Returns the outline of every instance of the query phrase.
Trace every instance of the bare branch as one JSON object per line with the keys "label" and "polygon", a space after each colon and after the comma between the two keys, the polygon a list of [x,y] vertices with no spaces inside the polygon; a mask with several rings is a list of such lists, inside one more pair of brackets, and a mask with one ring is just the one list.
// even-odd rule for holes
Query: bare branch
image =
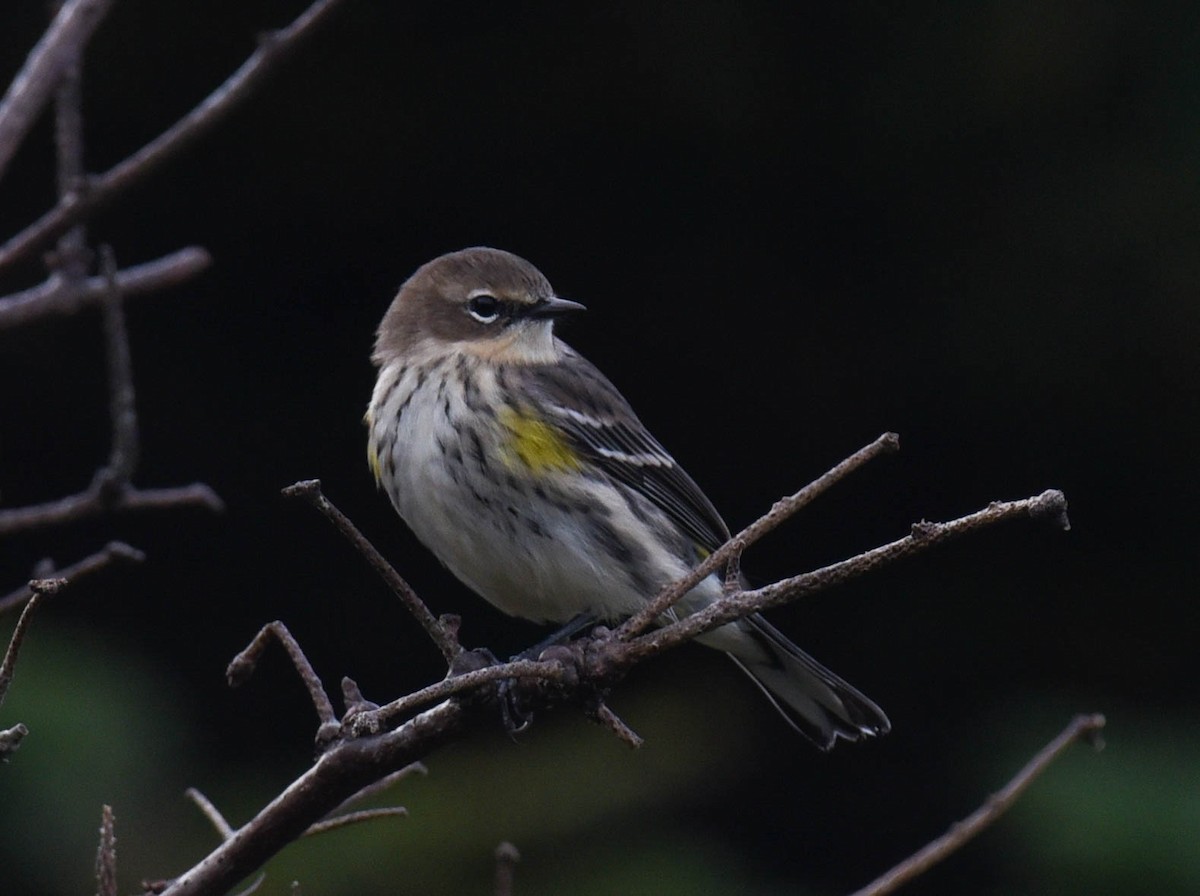
{"label": "bare branch", "polygon": [[267,644],[274,639],[284,648],[308,691],[319,719],[317,739],[319,744],[323,744],[338,733],[340,726],[331,702],[315,671],[298,643],[283,623],[277,620],[266,625],[259,631],[249,645],[232,660],[227,668],[226,676],[230,687],[238,687],[252,675]]}
{"label": "bare branch", "polygon": [[[131,478],[136,469],[139,451],[137,415],[128,337],[125,325],[120,282],[111,253],[106,249],[104,255],[104,327],[109,389],[112,436],[109,464],[98,470],[88,490],[43,504],[0,511],[0,536],[16,531],[41,528],[109,512],[139,509],[174,507],[195,504],[216,512],[224,508],[220,498],[206,485],[198,483],[183,487],[141,490],[132,485]],[[69,287],[71,278],[63,278]]]}
{"label": "bare branch", "polygon": [[[113,541],[99,551],[88,556],[74,564],[56,571],[50,563],[39,564],[39,578],[46,579],[54,576],[72,583],[106,567],[114,561],[133,562],[142,562],[145,558],[144,553],[125,543]],[[0,599],[0,614],[27,601],[36,593],[32,583],[14,591]]]}
{"label": "bare branch", "polygon": [[223,841],[233,836],[234,830],[214,804],[199,789],[190,787],[185,792],[185,796],[192,801],[206,818],[213,826]]}
{"label": "bare branch", "polygon": [[102,808],[102,822],[100,828],[100,840],[97,852],[96,864],[97,896],[117,896],[115,817],[112,808],[105,804]]}
{"label": "bare branch", "polygon": [[422,627],[440,651],[449,665],[463,652],[455,636],[455,630],[434,616],[408,583],[402,578],[371,543],[354,525],[322,492],[320,480],[305,480],[282,489],[284,496],[302,498],[323,513],[366,559]]}
{"label": "bare branch", "polygon": [[222,500],[210,487],[202,483],[194,483],[186,486],[152,489],[125,488],[115,495],[109,495],[94,481],[85,491],[46,503],[0,511],[0,536],[87,519],[108,512],[122,512],[195,506],[214,512],[220,512],[225,508]]}
{"label": "bare branch", "polygon": [[[0,298],[0,330],[18,327],[46,316],[72,314],[84,307],[99,304],[110,289],[107,276],[90,277],[74,283],[56,272],[44,283],[36,287]],[[211,255],[201,247],[188,247],[154,260],[119,271],[115,277],[118,290],[127,298],[150,294],[187,281],[211,265]]]}
{"label": "bare branch", "polygon": [[994,502],[983,510],[948,522],[913,524],[911,535],[817,570],[781,580],[765,587],[726,596],[702,610],[627,642],[631,649],[625,660],[634,660],[644,655],[655,654],[734,620],[852,580],[881,567],[924,551],[944,542],[1008,520],[1020,518],[1049,519],[1060,528],[1069,529],[1066,499],[1060,490],[1049,490],[1036,497],[1007,502]]}
{"label": "bare branch", "polygon": [[[57,577],[49,577],[50,564],[44,561],[38,565],[40,570],[45,570],[47,574],[41,578],[32,580],[24,587],[0,600],[0,613],[25,602],[24,609],[19,617],[0,666],[0,705],[2,705],[12,681],[18,656],[25,636],[37,607],[43,597],[56,593],[64,587],[117,559],[141,561],[142,553],[122,543],[112,542],[103,549],[65,570]],[[25,725],[19,724],[0,731],[0,761],[7,761],[29,732]]]}
{"label": "bare branch", "polygon": [[1040,774],[1075,742],[1081,739],[1088,739],[1101,749],[1100,732],[1105,724],[1105,716],[1098,714],[1076,716],[1064,730],[1035,756],[998,792],[989,797],[980,808],[948,831],[865,887],[855,892],[852,896],[884,896],[925,872],[931,867],[959,849],[992,823],[1011,806]]}
{"label": "bare branch", "polygon": [[25,64],[11,84],[0,105],[0,178],[4,174],[11,159],[58,86],[64,71],[80,59],[84,47],[112,5],[112,0],[67,0],[61,7],[50,26],[28,56]]}
{"label": "bare branch", "polygon": [[[598,699],[635,664],[697,634],[741,616],[844,581],[956,536],[1012,518],[1050,517],[1065,526],[1066,502],[1060,492],[1047,492],[1036,498],[990,505],[986,510],[943,524],[918,523],[909,537],[815,572],[780,581],[763,589],[731,594],[710,607],[659,630],[623,642],[599,627],[589,637],[545,651],[540,660],[490,665],[459,674],[378,709],[362,699],[353,683],[345,682],[348,707],[340,736],[331,741],[312,767],[205,858],[166,886],[163,892],[175,896],[222,893],[355,794],[378,779],[424,757],[491,717],[490,699],[448,699],[503,681],[511,682],[508,695],[535,713],[569,704],[580,706],[618,733],[628,728]],[[489,658],[475,650],[458,655],[451,669]],[[315,484],[296,486],[318,496]],[[637,742],[631,731],[626,739]]]}
{"label": "bare branch", "polygon": [[[218,88],[178,122],[151,142],[103,174],[90,179],[85,187],[66,196],[52,209],[0,247],[0,273],[68,229],[156,170],[164,163],[195,142],[223,120],[261,85],[269,72],[288,58],[331,17],[342,0],[317,0],[288,26],[264,36],[255,52]],[[100,0],[92,0],[91,5],[101,5]],[[83,0],[77,0],[72,5],[83,5]],[[6,142],[0,137],[0,147]]]}
{"label": "bare branch", "polygon": [[836,465],[811,483],[789,497],[780,500],[764,515],[739,533],[706,558],[688,575],[662,589],[655,599],[615,630],[615,636],[620,640],[628,640],[652,626],[661,615],[710,574],[730,563],[736,563],[744,551],[763,536],[777,527],[828,489],[882,454],[899,451],[899,436],[889,431]]}
{"label": "bare branch", "polygon": [[514,845],[506,841],[500,843],[495,850],[495,869],[494,896],[513,896],[514,890],[515,866],[520,860],[520,854]]}

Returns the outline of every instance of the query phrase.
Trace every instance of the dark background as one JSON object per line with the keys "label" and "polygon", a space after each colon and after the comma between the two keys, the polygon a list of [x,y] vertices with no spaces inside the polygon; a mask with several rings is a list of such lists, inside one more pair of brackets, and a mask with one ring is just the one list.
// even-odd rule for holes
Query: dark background
{"label": "dark background", "polygon": [[[229,504],[222,517],[191,510],[114,518],[9,538],[0,545],[0,592],[19,585],[46,554],[65,564],[117,537],[148,551],[144,566],[111,570],[49,604],[37,619],[0,724],[24,721],[34,732],[0,777],[0,872],[4,893],[88,893],[101,802],[116,806],[123,892],[191,865],[216,839],[181,791],[198,785],[239,824],[308,764],[314,722],[279,654],[241,691],[224,688],[223,666],[266,620],[285,619],[331,686],[345,673],[380,701],[438,678],[438,656],[358,558],[315,512],[279,497],[281,486],[315,476],[439,612],[463,612],[465,642],[512,653],[543,634],[470,596],[417,545],[373,486],[363,452],[373,330],[400,282],[429,257],[472,244],[498,245],[532,259],[563,294],[590,307],[564,335],[609,374],[736,529],[887,428],[901,433],[903,452],[854,477],[750,553],[744,566],[760,582],[837,560],[933,520],[1058,486],[1071,500],[1071,533],[1031,524],[997,529],[772,614],[778,625],[886,708],[896,729],[887,738],[821,755],[790,733],[728,662],[695,648],[640,669],[612,701],[648,744],[635,754],[580,717],[543,719],[514,743],[497,732],[430,757],[429,776],[396,788],[412,817],[333,833],[291,848],[271,864],[263,893],[286,893],[293,878],[310,894],[487,892],[496,842],[519,845],[518,893],[840,893],[856,888],[969,812],[1080,710],[1108,715],[1107,749],[1076,748],[993,830],[910,888],[909,893],[1184,893],[1200,888],[1200,726],[1196,707],[1197,357],[1200,316],[1200,13],[1192,3],[865,3],[373,4],[358,0],[223,127],[99,216],[90,232],[129,265],[195,242],[214,253],[215,266],[191,285],[129,305],[142,431],[141,485],[208,481]],[[124,0],[96,34],[85,73],[88,167],[104,171],[189,110],[246,58],[257,32],[289,22],[303,3]],[[99,315],[92,312],[0,334],[0,500],[13,507],[82,489],[109,448]],[[43,122],[0,185],[0,233],[10,235],[53,199],[51,130]],[[4,11],[0,81],[15,73],[44,26],[42,3]],[[15,291],[41,278],[31,264],[1,285]]]}

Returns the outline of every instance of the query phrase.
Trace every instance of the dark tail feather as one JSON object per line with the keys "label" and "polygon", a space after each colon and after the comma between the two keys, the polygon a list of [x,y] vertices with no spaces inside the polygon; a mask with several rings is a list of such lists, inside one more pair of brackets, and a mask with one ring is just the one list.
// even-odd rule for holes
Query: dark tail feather
{"label": "dark tail feather", "polygon": [[887,733],[891,727],[889,720],[879,707],[851,685],[807,655],[758,614],[743,620],[739,628],[751,635],[764,653],[760,656],[728,654],[754,681],[791,726],[823,750],[831,749],[839,737],[851,741]]}

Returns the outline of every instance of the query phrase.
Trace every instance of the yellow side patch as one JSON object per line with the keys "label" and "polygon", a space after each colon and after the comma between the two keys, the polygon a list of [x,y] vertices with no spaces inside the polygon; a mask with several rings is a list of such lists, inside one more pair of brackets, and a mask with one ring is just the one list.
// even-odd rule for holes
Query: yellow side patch
{"label": "yellow side patch", "polygon": [[382,474],[380,461],[373,442],[369,440],[367,447],[367,455],[368,463],[378,487],[381,483]]}
{"label": "yellow side patch", "polygon": [[372,432],[373,420],[370,407],[364,415],[363,420],[368,429],[367,456],[368,463],[378,487],[381,483],[381,476],[382,474],[380,461],[375,446]]}
{"label": "yellow side patch", "polygon": [[558,429],[541,419],[511,408],[505,408],[500,415],[500,423],[508,430],[509,440],[507,447],[513,458],[535,473],[557,470],[578,470],[582,465],[581,460]]}

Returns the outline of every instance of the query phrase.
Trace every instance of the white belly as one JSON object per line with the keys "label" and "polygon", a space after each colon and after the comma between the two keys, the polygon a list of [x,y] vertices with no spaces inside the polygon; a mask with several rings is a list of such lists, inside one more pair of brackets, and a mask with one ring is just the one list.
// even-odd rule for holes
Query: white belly
{"label": "white belly", "polygon": [[[514,468],[502,449],[503,431],[495,422],[475,442],[456,424],[468,411],[462,385],[456,380],[438,396],[431,385],[438,372],[426,376],[421,395],[406,401],[418,377],[410,371],[381,407],[372,406],[372,443],[385,470],[383,480],[394,506],[416,535],[459,579],[504,612],[536,621],[564,622],[585,611],[605,619],[629,615],[665,583],[687,571],[684,564],[645,547],[652,542],[615,487],[593,488],[587,503],[578,496],[578,472],[549,471],[538,481],[542,495],[537,495],[527,470]],[[381,421],[393,418],[403,404],[397,438],[389,445],[377,437]],[[494,388],[486,379],[475,388]]]}

